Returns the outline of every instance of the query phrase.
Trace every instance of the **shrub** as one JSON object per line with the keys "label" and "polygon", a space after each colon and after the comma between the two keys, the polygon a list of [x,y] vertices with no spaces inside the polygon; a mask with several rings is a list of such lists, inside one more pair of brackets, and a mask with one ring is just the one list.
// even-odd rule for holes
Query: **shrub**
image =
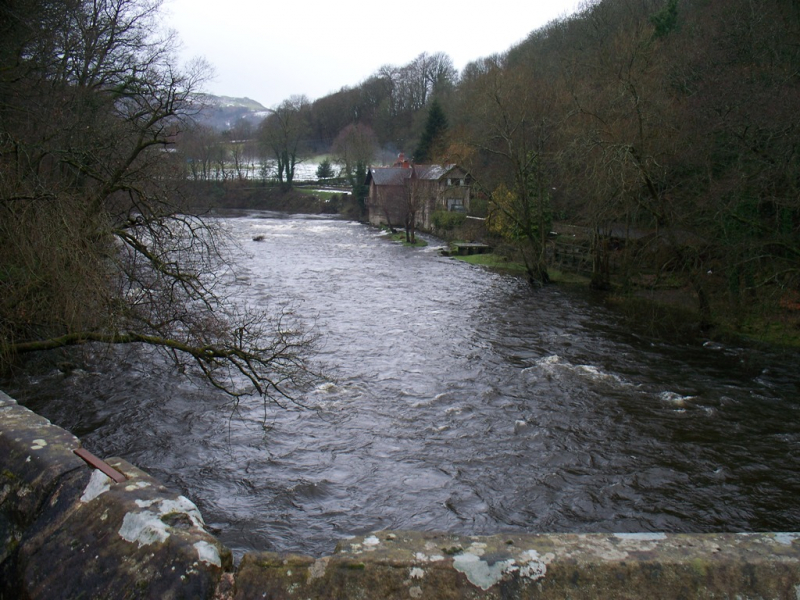
{"label": "shrub", "polygon": [[466,216],[464,213],[444,211],[435,211],[431,216],[431,223],[436,230],[446,231],[450,231],[462,226],[466,220]]}

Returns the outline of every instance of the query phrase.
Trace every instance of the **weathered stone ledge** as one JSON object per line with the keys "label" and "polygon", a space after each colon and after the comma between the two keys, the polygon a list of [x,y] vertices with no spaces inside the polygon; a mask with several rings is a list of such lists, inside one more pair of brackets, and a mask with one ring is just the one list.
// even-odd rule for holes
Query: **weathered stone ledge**
{"label": "weathered stone ledge", "polygon": [[128,478],[123,483],[114,483],[107,475],[91,468],[72,452],[81,445],[77,438],[0,393],[0,600],[76,598],[211,598],[224,572],[232,569],[231,552],[205,530],[201,515],[191,501],[166,489],[160,482],[119,458],[106,461]]}
{"label": "weathered stone ledge", "polygon": [[655,598],[800,599],[800,533],[714,534],[562,534],[469,536],[401,531],[382,531],[340,542],[333,555],[321,558],[264,552],[246,554],[235,573],[230,551],[205,530],[200,512],[189,500],[166,489],[161,483],[119,458],[106,461],[128,478],[119,484],[74,456],[73,450],[81,446],[78,439],[0,393],[0,600],[74,598],[216,598],[221,600],[270,599],[444,599]]}

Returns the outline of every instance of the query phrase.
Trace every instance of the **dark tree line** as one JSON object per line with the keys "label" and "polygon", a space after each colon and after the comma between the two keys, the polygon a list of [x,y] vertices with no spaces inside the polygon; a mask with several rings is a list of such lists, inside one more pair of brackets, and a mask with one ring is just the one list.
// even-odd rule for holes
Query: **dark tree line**
{"label": "dark tree line", "polygon": [[[572,221],[583,223],[596,231],[618,226],[657,230],[648,247],[627,254],[624,281],[641,283],[643,270],[662,278],[677,278],[692,290],[702,319],[710,324],[720,314],[764,303],[776,305],[797,292],[800,281],[800,162],[800,117],[795,109],[800,99],[800,11],[792,1],[648,1],[616,0],[593,4],[575,17],[536,34],[507,56],[509,69],[530,70],[531,61],[554,65],[554,77],[533,83],[561,91],[558,129],[554,138],[552,187],[564,192],[557,207]],[[597,269],[596,277],[601,280],[608,275]]]}
{"label": "dark tree line", "polygon": [[[422,133],[425,125],[423,114],[441,98],[447,97],[455,88],[457,73],[450,58],[442,53],[423,53],[402,67],[386,65],[356,88],[346,88],[311,103],[305,96],[294,96],[269,109],[268,114],[256,129],[252,130],[248,121],[240,120],[229,131],[217,132],[198,124],[182,132],[177,144],[186,161],[189,177],[196,180],[228,181],[249,178],[274,181],[288,190],[294,183],[296,166],[310,155],[333,153],[338,158],[342,176],[351,182],[358,198],[363,198],[362,186],[367,167],[383,149],[389,155],[413,147]],[[440,150],[445,140],[439,135],[428,143]],[[438,117],[447,119],[440,109]]]}
{"label": "dark tree line", "polygon": [[[587,2],[576,14],[550,23],[504,53],[476,60],[458,74],[446,54],[422,54],[404,66],[385,66],[359,84],[313,101],[295,96],[274,107],[258,128],[234,127],[225,137],[190,124],[199,72],[177,70],[171,62],[170,35],[159,37],[153,22],[159,3],[151,0],[78,1],[18,0],[5,4],[2,37],[2,147],[4,228],[27,231],[23,222],[73,220],[82,211],[88,214],[57,233],[74,232],[77,238],[58,242],[83,253],[86,239],[97,240],[89,254],[68,264],[88,278],[107,277],[109,249],[122,242],[141,264],[147,256],[133,240],[156,240],[154,223],[181,213],[166,185],[177,178],[245,179],[258,170],[290,188],[297,163],[310,154],[329,153],[361,198],[365,168],[403,150],[417,161],[458,162],[472,174],[476,197],[487,199],[489,231],[516,247],[533,284],[547,282],[552,263],[552,222],[567,222],[587,232],[594,287],[622,286],[630,290],[666,282],[689,290],[704,321],[711,324],[720,314],[748,315],[749,309],[799,305],[800,295],[799,93],[800,7],[791,0],[604,0]],[[71,272],[59,264],[47,286],[37,279],[7,290],[4,313],[12,316],[27,294],[49,288],[50,300],[36,301],[44,307],[68,284],[59,274]],[[99,284],[85,287],[93,295],[57,317],[63,323],[113,314]],[[3,324],[17,340],[31,318],[28,307]],[[36,265],[34,254],[7,241],[5,254]],[[39,210],[42,198],[58,198],[59,211]],[[8,287],[18,266],[9,262],[0,282]],[[623,231],[628,242],[609,244],[610,231]],[[101,222],[113,235],[86,233]],[[649,232],[633,244],[632,232]],[[44,309],[33,321],[47,323]],[[87,16],[101,6],[100,20]],[[101,24],[116,19],[126,26]],[[88,309],[105,301],[105,310]]]}
{"label": "dark tree line", "polygon": [[[278,174],[286,164],[291,168],[293,153],[297,161],[306,156],[328,153],[345,130],[355,125],[370,131],[376,145],[375,153],[381,149],[391,153],[396,153],[415,146],[424,127],[424,116],[433,98],[445,98],[454,91],[457,80],[457,73],[450,58],[442,53],[422,53],[408,64],[401,66],[386,65],[357,86],[343,88],[339,91],[312,102],[304,97],[293,97],[272,108],[256,134],[257,150],[265,159],[277,162]],[[284,183],[292,178],[283,171],[283,177],[277,178]],[[344,176],[351,176],[353,165],[347,165]]]}
{"label": "dark tree line", "polygon": [[[505,53],[476,60],[458,74],[446,54],[423,54],[404,66],[384,66],[360,84],[301,105],[293,149],[300,153],[328,153],[333,146],[355,187],[368,163],[401,152],[419,154],[415,161],[458,162],[473,174],[477,195],[488,199],[489,229],[518,248],[533,284],[547,282],[551,259],[549,234],[554,219],[583,227],[588,234],[592,260],[592,285],[602,289],[611,286],[610,258],[615,265],[614,282],[628,289],[669,281],[691,291],[704,322],[712,323],[719,314],[757,306],[769,310],[800,302],[800,171],[798,161],[800,146],[800,6],[792,0],[588,0],[576,14],[550,23]],[[651,232],[647,238],[609,246],[610,231]],[[261,145],[266,131],[278,128],[280,105],[261,127]],[[431,118],[447,126],[433,131]],[[360,148],[357,161],[347,145]],[[291,151],[282,162],[292,165]]]}
{"label": "dark tree line", "polygon": [[[459,75],[447,70],[439,85],[428,79],[427,95],[414,86],[414,65],[382,70],[359,86],[316,101],[311,107],[321,133],[328,122],[332,133],[345,122],[371,126],[381,146],[401,150],[426,147],[425,124],[433,107],[441,108],[448,125],[445,140],[426,160],[461,163],[474,177],[478,191],[489,199],[489,228],[518,247],[533,283],[547,281],[550,260],[548,234],[554,219],[583,227],[590,237],[594,286],[604,288],[612,284],[609,257],[616,263],[615,282],[628,289],[667,282],[690,291],[704,322],[712,324],[719,315],[735,313],[745,318],[753,306],[768,310],[797,305],[800,293],[800,5],[790,0],[603,0],[586,3],[575,15],[548,24],[505,53],[471,62]],[[609,246],[610,231],[622,231],[627,243]],[[325,121],[322,108],[340,121]],[[635,243],[634,231],[648,233]]]}

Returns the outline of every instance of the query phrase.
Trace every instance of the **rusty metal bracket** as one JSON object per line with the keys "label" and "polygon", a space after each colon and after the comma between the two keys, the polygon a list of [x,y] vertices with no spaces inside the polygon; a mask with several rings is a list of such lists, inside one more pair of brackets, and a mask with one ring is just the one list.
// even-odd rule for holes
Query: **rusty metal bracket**
{"label": "rusty metal bracket", "polygon": [[122,473],[91,453],[87,449],[79,448],[73,451],[75,455],[76,455],[87,463],[91,467],[99,470],[105,474],[115,482],[117,483],[121,483],[127,480],[127,477]]}

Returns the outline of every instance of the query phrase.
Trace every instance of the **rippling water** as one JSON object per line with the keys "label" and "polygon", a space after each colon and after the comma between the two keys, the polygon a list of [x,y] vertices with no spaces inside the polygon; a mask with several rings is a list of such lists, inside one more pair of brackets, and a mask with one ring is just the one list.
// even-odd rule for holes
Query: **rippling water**
{"label": "rippling water", "polygon": [[249,549],[288,550],[318,555],[331,552],[338,538],[381,528],[416,528],[482,534],[504,531],[548,532],[711,531],[800,530],[800,432],[797,357],[715,345],[692,346],[660,342],[638,334],[590,298],[552,286],[534,293],[523,282],[440,256],[435,245],[418,250],[392,244],[375,230],[353,222],[252,213],[225,221],[241,244],[237,285],[250,301],[266,306],[290,299],[298,312],[314,322],[324,341],[318,360],[333,379],[299,399],[308,408],[264,409],[258,400],[242,404],[234,414],[226,398],[168,370],[141,366],[140,358],[114,350],[114,362],[65,376],[54,370],[7,383],[8,393],[81,437],[88,448],[101,456],[121,456],[193,498],[221,539],[239,555]]}

